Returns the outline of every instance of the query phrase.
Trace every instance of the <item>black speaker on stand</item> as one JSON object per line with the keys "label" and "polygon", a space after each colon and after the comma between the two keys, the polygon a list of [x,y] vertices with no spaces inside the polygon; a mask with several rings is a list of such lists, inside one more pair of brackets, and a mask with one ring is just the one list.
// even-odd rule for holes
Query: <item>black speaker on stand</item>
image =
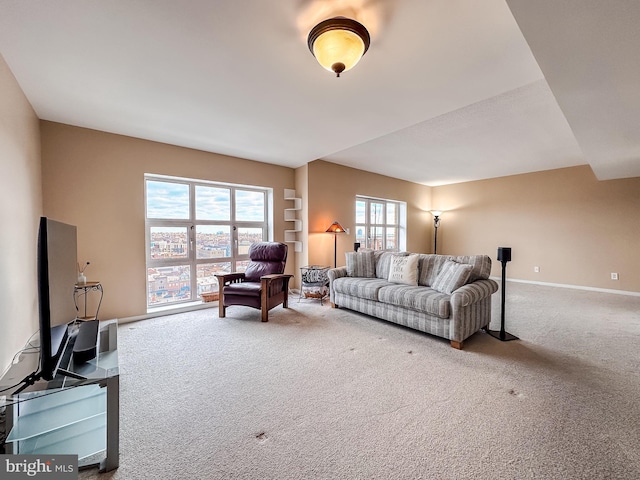
{"label": "black speaker on stand", "polygon": [[517,340],[517,337],[505,331],[505,296],[506,274],[506,266],[507,262],[511,261],[511,247],[498,247],[497,260],[502,263],[502,272],[501,305],[501,327],[500,331],[487,329],[486,332],[493,337],[503,341]]}

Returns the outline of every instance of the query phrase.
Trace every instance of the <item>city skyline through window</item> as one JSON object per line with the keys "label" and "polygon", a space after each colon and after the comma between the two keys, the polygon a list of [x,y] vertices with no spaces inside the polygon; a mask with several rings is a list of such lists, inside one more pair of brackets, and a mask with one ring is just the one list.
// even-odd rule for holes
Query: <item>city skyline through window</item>
{"label": "city skyline through window", "polygon": [[238,186],[179,179],[169,179],[147,176],[145,180],[147,275],[147,308],[198,300],[202,293],[217,292],[218,288],[215,274],[242,271],[246,268],[249,247],[252,243],[268,239],[268,191],[257,187]]}
{"label": "city skyline through window", "polygon": [[406,204],[402,202],[361,196],[357,196],[355,206],[356,213],[355,232],[355,241],[360,243],[361,247],[376,250],[393,250],[397,251],[406,248]]}

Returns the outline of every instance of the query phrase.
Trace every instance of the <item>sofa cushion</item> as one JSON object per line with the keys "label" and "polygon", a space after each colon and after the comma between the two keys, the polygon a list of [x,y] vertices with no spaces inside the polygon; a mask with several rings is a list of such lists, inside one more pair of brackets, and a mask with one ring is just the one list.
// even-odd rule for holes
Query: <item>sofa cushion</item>
{"label": "sofa cushion", "polygon": [[335,292],[364,299],[373,300],[378,300],[378,291],[383,287],[390,284],[386,280],[351,277],[340,277],[334,279],[332,283],[332,287]]}
{"label": "sofa cushion", "polygon": [[492,263],[491,258],[487,255],[458,256],[427,254],[420,254],[418,281],[418,285],[432,286],[445,263],[449,260],[462,264],[468,264],[472,266],[472,270],[467,283],[471,283],[479,279],[486,279],[490,277]]}
{"label": "sofa cushion", "polygon": [[446,261],[453,259],[452,256],[429,254],[421,254],[420,257],[418,272],[419,272],[418,281],[418,285],[431,286],[436,279]]}
{"label": "sofa cushion", "polygon": [[469,279],[473,266],[471,265],[458,263],[448,260],[450,261],[446,261],[435,280],[431,286],[433,289],[442,293],[450,294],[457,289],[464,285]]}
{"label": "sofa cushion", "polygon": [[492,261],[490,256],[486,255],[474,255],[470,256],[457,256],[450,258],[457,263],[472,265],[472,270],[467,283],[471,283],[479,279],[488,279],[491,272]]}
{"label": "sofa cushion", "polygon": [[409,252],[397,252],[376,250],[374,251],[376,260],[376,277],[381,279],[388,280],[389,276],[389,271],[392,257],[395,255],[409,255]]}
{"label": "sofa cushion", "polygon": [[415,254],[410,255],[392,255],[390,263],[388,281],[393,283],[397,283],[416,286],[417,282],[418,265],[419,255]]}
{"label": "sofa cushion", "polygon": [[428,287],[395,284],[385,286],[379,289],[378,298],[380,302],[414,310],[437,316],[441,318],[448,318],[450,315],[450,295],[438,292]]}
{"label": "sofa cushion", "polygon": [[347,276],[353,277],[374,278],[375,276],[375,259],[373,250],[367,250],[369,251],[353,252],[345,252],[346,260]]}

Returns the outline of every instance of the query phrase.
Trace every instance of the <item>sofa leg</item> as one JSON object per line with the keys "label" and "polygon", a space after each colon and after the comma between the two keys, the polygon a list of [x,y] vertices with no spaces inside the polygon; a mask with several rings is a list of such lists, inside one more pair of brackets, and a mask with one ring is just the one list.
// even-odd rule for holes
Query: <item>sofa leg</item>
{"label": "sofa leg", "polygon": [[331,303],[331,308],[338,308],[340,307],[336,304],[332,302]]}
{"label": "sofa leg", "polygon": [[463,348],[463,342],[459,342],[457,341],[451,340],[451,347],[456,348],[454,349],[462,350]]}
{"label": "sofa leg", "polygon": [[261,314],[261,321],[264,322],[268,322],[268,310],[266,309],[262,309]]}

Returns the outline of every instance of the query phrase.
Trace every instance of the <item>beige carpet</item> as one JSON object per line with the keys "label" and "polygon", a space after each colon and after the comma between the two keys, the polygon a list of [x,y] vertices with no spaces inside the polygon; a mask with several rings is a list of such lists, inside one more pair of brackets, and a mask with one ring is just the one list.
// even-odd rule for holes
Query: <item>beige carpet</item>
{"label": "beige carpet", "polygon": [[[229,308],[227,319],[218,319],[216,308],[121,325],[119,333],[121,372],[121,446],[120,469],[100,476],[95,469],[81,472],[80,478],[127,479],[640,479],[640,298],[508,282],[507,287],[507,331],[521,337],[519,341],[501,342],[480,331],[466,342],[464,351],[453,350],[447,341],[349,311],[333,309],[314,300],[291,298],[290,309],[275,308],[268,323],[260,323],[258,311],[242,307]],[[500,294],[495,294],[492,328],[500,328]]]}

